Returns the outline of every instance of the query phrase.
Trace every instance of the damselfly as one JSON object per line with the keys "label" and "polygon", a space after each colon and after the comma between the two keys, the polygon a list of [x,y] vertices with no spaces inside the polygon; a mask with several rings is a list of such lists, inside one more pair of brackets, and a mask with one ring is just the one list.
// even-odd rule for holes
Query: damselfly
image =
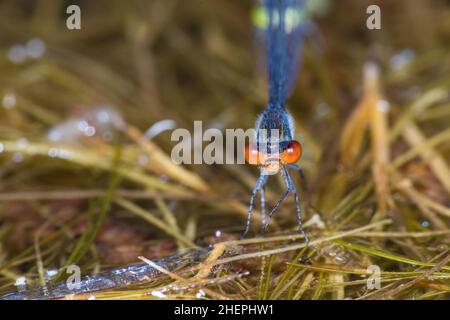
{"label": "damselfly", "polygon": [[[269,86],[269,101],[267,106],[256,121],[256,138],[255,143],[247,144],[245,152],[247,161],[251,164],[257,165],[260,170],[260,175],[251,195],[246,226],[243,237],[249,232],[255,196],[259,191],[261,195],[262,232],[267,228],[273,215],[291,192],[294,197],[299,228],[308,243],[309,241],[302,224],[302,211],[298,194],[294,183],[288,171],[290,169],[301,171],[301,167],[296,164],[302,155],[302,145],[294,139],[294,126],[293,119],[285,107],[285,101],[290,95],[296,81],[302,48],[309,24],[306,15],[306,1],[298,0],[262,0],[261,5],[255,12],[254,18],[258,33],[264,35],[265,53],[265,59],[267,63]],[[265,206],[265,186],[268,180],[268,175],[282,173],[287,190],[268,214],[266,223]]]}

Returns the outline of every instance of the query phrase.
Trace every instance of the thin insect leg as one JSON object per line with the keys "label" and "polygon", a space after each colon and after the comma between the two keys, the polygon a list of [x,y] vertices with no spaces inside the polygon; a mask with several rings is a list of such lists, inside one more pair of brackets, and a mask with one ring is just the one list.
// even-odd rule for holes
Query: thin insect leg
{"label": "thin insect leg", "polygon": [[319,212],[312,204],[311,195],[308,182],[303,170],[301,166],[300,165],[292,164],[287,164],[286,167],[294,170],[298,172],[299,172],[302,191],[306,200],[306,208],[311,209],[316,213],[320,213]]}
{"label": "thin insect leg", "polygon": [[267,230],[268,227],[270,223],[271,219],[273,215],[277,210],[281,204],[286,198],[288,195],[290,191],[289,188],[278,201],[277,203],[269,213],[268,216],[268,220],[264,227],[264,231]]}
{"label": "thin insect leg", "polygon": [[263,185],[266,180],[266,176],[261,174],[258,179],[256,184],[251,194],[248,212],[247,220],[246,224],[246,228],[243,234],[242,233],[242,238],[245,238],[250,228],[251,218],[253,211],[254,200],[256,195],[258,191]]}
{"label": "thin insect leg", "polygon": [[303,228],[302,217],[302,212],[300,203],[296,188],[286,168],[285,171],[286,182],[290,185],[288,187],[291,191],[293,194],[295,202],[297,215],[299,226],[299,230],[304,236],[306,243],[309,244],[309,239],[306,233]]}
{"label": "thin insect leg", "polygon": [[267,175],[266,178],[262,186],[261,187],[260,194],[261,208],[262,222],[262,226],[260,231],[261,235],[264,231],[264,228],[266,224],[266,220],[265,203],[265,185],[267,181]]}
{"label": "thin insect leg", "polygon": [[262,221],[262,225],[260,230],[260,234],[262,234],[264,231],[264,227],[266,224],[266,212],[265,207],[266,209],[265,202],[265,186],[267,182],[268,178],[268,176],[265,176],[265,178],[261,186],[260,195],[261,209]]}
{"label": "thin insect leg", "polygon": [[265,189],[264,185],[261,189],[260,194],[261,210],[262,220],[262,224],[265,225],[266,216],[265,211]]}

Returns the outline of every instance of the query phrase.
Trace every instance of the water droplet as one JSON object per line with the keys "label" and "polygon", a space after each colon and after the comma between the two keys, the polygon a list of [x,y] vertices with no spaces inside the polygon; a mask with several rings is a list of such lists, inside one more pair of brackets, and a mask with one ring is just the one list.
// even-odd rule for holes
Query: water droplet
{"label": "water droplet", "polygon": [[24,62],[26,60],[27,56],[27,51],[25,47],[23,45],[19,44],[15,44],[9,49],[8,53],[8,57],[10,61],[16,64],[20,64]]}
{"label": "water droplet", "polygon": [[59,124],[58,124],[49,130],[48,135],[48,139],[54,142],[67,142],[74,143],[79,135],[81,130],[83,132],[79,127],[83,128],[84,124],[80,123],[80,119],[70,119]]}
{"label": "water droplet", "polygon": [[89,126],[89,123],[85,120],[80,120],[78,123],[78,127],[81,132],[85,132]]}
{"label": "water droplet", "polygon": [[106,126],[111,125],[116,129],[122,130],[125,126],[125,122],[123,119],[121,114],[114,107],[107,105],[101,105],[92,110],[90,114],[94,119],[93,121],[99,122],[97,124],[105,129]]}
{"label": "water droplet", "polygon": [[7,109],[11,109],[15,107],[16,103],[16,98],[15,94],[11,93],[4,95],[2,103],[4,108]]}
{"label": "water droplet", "polygon": [[84,132],[86,136],[91,137],[95,135],[96,131],[96,129],[92,126],[88,126]]}
{"label": "water droplet", "polygon": [[46,50],[46,46],[44,42],[40,39],[36,38],[31,40],[26,44],[26,48],[27,54],[30,58],[37,59],[43,56]]}
{"label": "water droplet", "polygon": [[421,226],[425,228],[428,228],[430,226],[430,222],[426,220],[422,220],[421,222]]}
{"label": "water droplet", "polygon": [[55,128],[53,129],[51,129],[47,136],[48,136],[48,139],[54,142],[60,141],[62,135],[60,131]]}
{"label": "water droplet", "polygon": [[12,159],[13,159],[14,162],[18,163],[22,163],[25,159],[24,155],[21,153],[18,152],[14,154]]}
{"label": "water droplet", "polygon": [[163,290],[155,290],[151,292],[152,296],[154,296],[160,298],[167,298],[167,294],[166,296],[162,291]]}
{"label": "water droplet", "polygon": [[46,270],[46,279],[47,281],[52,279],[58,274],[58,270],[56,269],[48,269],[50,270]]}
{"label": "water droplet", "polygon": [[330,108],[328,104],[324,102],[322,102],[318,104],[316,108],[316,114],[319,119],[324,118],[329,114],[330,110]]}
{"label": "water droplet", "polygon": [[205,292],[201,289],[197,292],[196,297],[199,298],[204,297],[205,296]]}
{"label": "water droplet", "polygon": [[68,151],[63,149],[59,149],[58,152],[58,158],[63,159],[68,159],[69,157],[69,153]]}
{"label": "water droplet", "polygon": [[111,120],[108,112],[104,110],[99,110],[97,113],[97,118],[99,122],[103,123],[107,123]]}
{"label": "water droplet", "polygon": [[17,144],[18,148],[23,149],[25,149],[26,148],[28,144],[28,140],[25,138],[20,138],[17,142]]}
{"label": "water droplet", "polygon": [[81,119],[78,123],[78,129],[87,136],[90,137],[94,136],[96,132],[96,131],[95,127],[91,126],[88,122],[87,120]]}
{"label": "water droplet", "polygon": [[309,222],[312,224],[316,225],[318,229],[323,229],[325,228],[325,224],[321,219],[320,215],[316,214],[314,214],[310,220]]}
{"label": "water droplet", "polygon": [[58,149],[54,148],[50,148],[48,152],[48,155],[53,158],[56,158],[58,155]]}
{"label": "water droplet", "polygon": [[27,281],[25,277],[24,276],[20,276],[22,277],[17,278],[14,285],[17,286],[25,286]]}
{"label": "water droplet", "polygon": [[216,230],[215,233],[215,237],[220,238],[222,236],[222,232],[220,230]]}
{"label": "water droplet", "polygon": [[392,69],[399,70],[403,68],[413,61],[415,57],[415,52],[411,49],[408,48],[401,51],[393,56],[390,60],[390,65]]}
{"label": "water droplet", "polygon": [[103,139],[108,142],[113,140],[114,135],[114,131],[118,129],[118,124],[124,123],[119,113],[110,107],[101,107],[88,112],[83,112],[82,116],[74,117],[68,119],[58,124],[49,130],[47,136],[50,141],[57,142],[80,143],[84,137],[92,137],[98,134]]}
{"label": "water droplet", "polygon": [[384,100],[379,100],[377,104],[377,107],[380,112],[384,112],[385,113],[389,111],[390,107],[390,103],[388,101]]}

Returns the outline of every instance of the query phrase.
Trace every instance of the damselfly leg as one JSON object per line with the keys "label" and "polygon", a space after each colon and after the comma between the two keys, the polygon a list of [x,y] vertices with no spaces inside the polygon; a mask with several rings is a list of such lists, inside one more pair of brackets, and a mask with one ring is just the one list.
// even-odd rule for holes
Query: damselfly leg
{"label": "damselfly leg", "polygon": [[[245,238],[248,233],[250,229],[251,219],[253,213],[254,201],[255,198],[259,190],[260,191],[261,189],[261,202],[262,204],[265,197],[264,196],[264,186],[267,182],[268,176],[266,175],[261,174],[258,179],[257,183],[253,189],[251,194],[248,212],[246,224],[246,228],[244,232],[241,237],[241,238]],[[264,221],[265,219],[265,212],[262,212],[264,217]],[[265,209],[265,204],[264,207]]]}
{"label": "damselfly leg", "polygon": [[300,177],[301,187],[302,193],[306,202],[306,206],[305,206],[307,210],[313,210],[311,211],[317,214],[320,214],[319,210],[313,206],[311,198],[311,194],[307,178],[301,166],[297,164],[286,164],[285,167],[289,169],[292,169],[298,172]]}
{"label": "damselfly leg", "polygon": [[297,191],[295,186],[287,170],[287,168],[284,168],[285,175],[286,179],[286,183],[289,184],[288,189],[293,194],[295,202],[296,208],[297,217],[299,226],[299,232],[301,232],[302,233],[307,244],[309,244],[309,239],[305,231],[304,231],[302,219],[302,211]]}
{"label": "damselfly leg", "polygon": [[260,230],[260,234],[263,234],[265,230],[264,226],[266,225],[266,220],[265,201],[265,186],[264,184],[261,188],[260,193],[261,212],[261,217],[262,225]]}
{"label": "damselfly leg", "polygon": [[[285,184],[287,189],[286,191],[273,208],[268,215],[267,223],[264,227],[264,231],[269,227],[270,222],[273,215],[278,209],[281,204],[287,197],[291,192],[293,195],[296,207],[296,212],[299,226],[299,230],[304,236],[305,240],[309,245],[309,239],[303,227],[302,210],[298,195],[297,190],[290,175],[288,171],[288,166],[284,167],[282,172]],[[292,168],[297,168],[300,170],[300,166],[295,166]]]}

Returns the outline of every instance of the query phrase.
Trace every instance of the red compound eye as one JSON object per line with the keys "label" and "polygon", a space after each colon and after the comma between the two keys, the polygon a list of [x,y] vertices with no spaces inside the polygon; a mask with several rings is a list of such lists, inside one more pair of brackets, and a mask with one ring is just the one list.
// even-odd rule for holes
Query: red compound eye
{"label": "red compound eye", "polygon": [[302,147],[300,143],[294,140],[289,142],[288,143],[285,149],[281,154],[280,157],[281,161],[285,163],[292,164],[296,163],[300,158],[302,154]]}
{"label": "red compound eye", "polygon": [[248,163],[252,165],[260,165],[262,157],[261,158],[260,152],[257,148],[256,144],[250,144],[246,143],[245,148],[245,158]]}

